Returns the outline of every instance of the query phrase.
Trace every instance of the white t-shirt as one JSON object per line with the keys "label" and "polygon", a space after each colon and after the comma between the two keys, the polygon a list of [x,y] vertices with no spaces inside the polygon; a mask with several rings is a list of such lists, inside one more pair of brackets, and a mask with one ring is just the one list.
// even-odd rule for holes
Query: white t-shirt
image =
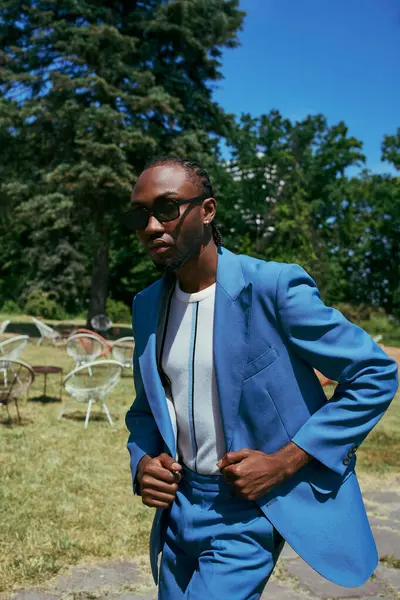
{"label": "white t-shirt", "polygon": [[189,468],[201,474],[216,474],[220,472],[215,463],[225,454],[225,442],[222,425],[213,358],[213,333],[215,296],[216,284],[196,293],[190,294],[183,292],[177,282],[171,301],[166,326],[166,335],[160,364],[171,385],[165,388],[168,407],[176,434],[179,460]]}

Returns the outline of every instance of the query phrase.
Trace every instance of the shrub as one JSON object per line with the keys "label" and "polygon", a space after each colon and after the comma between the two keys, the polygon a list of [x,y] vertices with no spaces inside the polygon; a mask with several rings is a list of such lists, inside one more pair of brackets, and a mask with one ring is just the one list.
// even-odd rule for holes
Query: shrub
{"label": "shrub", "polygon": [[65,310],[56,301],[54,292],[46,292],[42,290],[33,290],[28,294],[25,305],[25,311],[29,314],[35,316],[40,316],[49,319],[62,320],[67,317]]}
{"label": "shrub", "polygon": [[386,314],[384,308],[374,307],[365,304],[355,305],[348,303],[342,303],[338,303],[333,305],[333,307],[340,311],[349,321],[356,323],[369,320],[372,318],[386,318]]}
{"label": "shrub", "polygon": [[106,308],[107,316],[113,323],[117,322],[130,323],[131,321],[131,311],[126,304],[120,301],[115,300],[111,298],[107,298]]}
{"label": "shrub", "polygon": [[17,303],[13,300],[6,300],[3,305],[1,311],[1,312],[6,313],[16,314],[21,312],[21,310]]}

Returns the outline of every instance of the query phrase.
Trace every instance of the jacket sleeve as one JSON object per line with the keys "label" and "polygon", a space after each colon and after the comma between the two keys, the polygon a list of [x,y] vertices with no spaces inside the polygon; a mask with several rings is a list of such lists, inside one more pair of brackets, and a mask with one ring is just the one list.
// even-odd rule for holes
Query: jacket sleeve
{"label": "jacket sleeve", "polygon": [[[136,394],[136,398],[127,412],[125,420],[126,425],[130,433],[127,446],[130,454],[130,464],[132,476],[134,493],[139,494],[141,493],[136,481],[137,467],[139,462],[144,455],[157,456],[162,452],[163,442],[149,405],[144,388],[138,358],[137,345],[135,344],[133,363],[133,371]],[[134,337],[136,341],[135,318],[135,302],[134,300],[132,312],[132,327]]]}
{"label": "jacket sleeve", "polygon": [[342,477],[354,465],[354,453],[387,409],[398,388],[398,365],[372,339],[363,329],[351,323],[338,311],[323,304],[317,286],[310,276],[299,265],[285,265],[280,274],[277,289],[277,307],[281,325],[294,351],[305,361],[329,378],[338,382],[333,397],[310,417],[291,440],[324,465]]}

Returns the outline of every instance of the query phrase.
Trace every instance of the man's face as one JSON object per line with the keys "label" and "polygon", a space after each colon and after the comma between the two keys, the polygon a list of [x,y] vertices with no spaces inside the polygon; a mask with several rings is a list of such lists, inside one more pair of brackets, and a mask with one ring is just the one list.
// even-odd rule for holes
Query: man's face
{"label": "man's face", "polygon": [[[145,228],[137,230],[138,238],[150,256],[155,266],[161,270],[174,270],[178,269],[191,258],[199,254],[204,237],[203,210],[201,201],[191,204],[184,204],[179,207],[179,215],[175,220],[167,222],[160,222],[152,214]],[[149,168],[141,174],[134,188],[131,196],[132,208],[138,206],[145,206],[152,213],[154,201],[160,198],[173,199],[180,201],[200,196],[199,186],[188,175],[184,168],[179,165],[162,165]]]}

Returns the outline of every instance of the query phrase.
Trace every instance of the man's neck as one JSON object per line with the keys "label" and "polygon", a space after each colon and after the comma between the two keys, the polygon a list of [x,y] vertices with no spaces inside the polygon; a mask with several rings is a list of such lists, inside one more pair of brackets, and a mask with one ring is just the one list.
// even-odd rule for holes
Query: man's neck
{"label": "man's neck", "polygon": [[207,246],[203,247],[199,255],[186,262],[176,273],[181,290],[187,293],[194,293],[202,290],[214,284],[216,280],[218,259],[218,248],[212,240]]}

